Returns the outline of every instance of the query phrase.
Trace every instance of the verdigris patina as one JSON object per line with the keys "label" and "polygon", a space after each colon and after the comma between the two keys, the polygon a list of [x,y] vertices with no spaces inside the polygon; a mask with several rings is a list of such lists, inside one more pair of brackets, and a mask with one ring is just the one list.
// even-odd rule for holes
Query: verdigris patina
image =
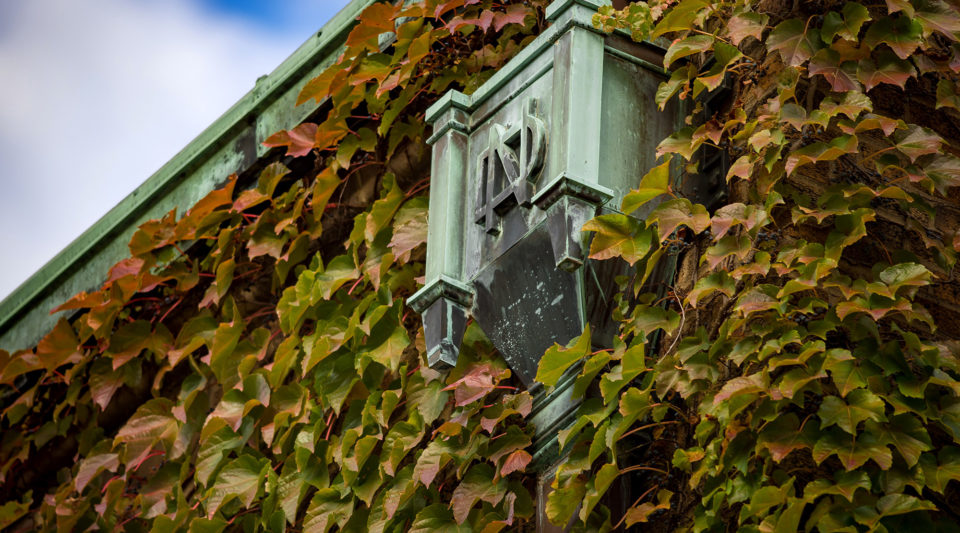
{"label": "verdigris patina", "polygon": [[412,307],[423,313],[428,359],[432,366],[444,367],[456,364],[459,348],[469,316],[478,323],[515,372],[528,385],[532,386],[541,354],[554,342],[563,343],[580,334],[589,322],[598,348],[609,344],[614,332],[609,320],[610,296],[616,292],[615,276],[626,273],[628,265],[587,261],[582,225],[599,213],[617,211],[623,197],[653,165],[656,143],[676,129],[680,110],[670,107],[660,112],[653,100],[665,72],[659,67],[662,50],[652,45],[634,43],[621,34],[606,35],[593,27],[591,20],[601,3],[584,0],[557,0],[546,11],[551,27],[470,96],[452,90],[426,112],[433,129],[433,158],[425,286],[409,300]]}

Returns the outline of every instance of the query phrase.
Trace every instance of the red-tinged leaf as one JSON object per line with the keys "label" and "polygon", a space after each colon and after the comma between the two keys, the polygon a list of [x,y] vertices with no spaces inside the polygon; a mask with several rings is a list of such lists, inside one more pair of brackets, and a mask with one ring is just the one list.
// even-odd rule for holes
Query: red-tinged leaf
{"label": "red-tinged leaf", "polygon": [[867,91],[880,84],[889,84],[904,88],[907,81],[918,74],[912,64],[898,58],[895,54],[882,49],[878,54],[876,64],[871,60],[865,60],[860,62],[857,76],[864,85]]}
{"label": "red-tinged leaf", "polygon": [[173,402],[165,398],[154,398],[141,405],[134,414],[118,432],[114,440],[114,446],[124,444],[124,451],[122,456],[124,464],[131,466],[139,464],[157,445],[161,445],[166,451],[170,449],[180,429],[180,425],[173,415]]}
{"label": "red-tinged leaf", "polygon": [[394,32],[394,19],[402,7],[402,4],[393,5],[386,2],[377,2],[367,7],[358,17],[359,23],[355,25],[353,29],[348,36],[346,42],[346,47],[354,47],[361,46],[373,49],[377,48],[377,38],[383,33]]}
{"label": "red-tinged leaf", "polygon": [[65,318],[61,318],[54,327],[52,331],[42,338],[36,349],[36,355],[45,369],[52,371],[64,364],[78,362],[82,356],[79,341],[71,325]]}
{"label": "red-tinged leaf", "polygon": [[626,527],[630,527],[638,523],[646,523],[654,512],[671,508],[670,500],[674,494],[668,490],[662,490],[658,492],[656,503],[652,502],[645,502],[634,506],[627,510],[624,518]]}
{"label": "red-tinged leaf", "polygon": [[583,231],[595,232],[590,248],[590,258],[600,260],[620,257],[632,265],[647,255],[652,245],[652,232],[647,229],[643,223],[630,216],[616,213],[598,216],[584,224]]}
{"label": "red-tinged leaf", "polygon": [[813,424],[805,424],[802,428],[797,416],[792,413],[788,413],[773,420],[765,426],[758,436],[757,450],[766,449],[774,461],[780,462],[792,452],[796,450],[812,447],[813,443],[811,437]]}
{"label": "red-tinged leaf", "polygon": [[908,17],[913,17],[915,10],[913,6],[909,0],[886,0],[887,9],[890,14],[901,11]]}
{"label": "red-tinged leaf", "polygon": [[958,32],[960,32],[960,16],[956,8],[940,0],[927,0],[922,3],[920,8],[915,11],[913,18],[919,22],[923,29],[923,35],[926,39],[935,31],[955,41],[958,40]]}
{"label": "red-tinged leaf", "polygon": [[428,224],[428,210],[427,199],[423,197],[417,197],[406,202],[399,210],[393,220],[393,234],[388,245],[396,260],[400,263],[407,263],[410,259],[412,251],[421,245],[426,244]]}
{"label": "red-tinged leaf", "polygon": [[768,36],[766,41],[767,47],[770,51],[778,51],[785,64],[791,66],[799,66],[812,57],[820,46],[818,32],[808,30],[806,23],[802,19],[793,18],[778,24]]}
{"label": "red-tinged leaf", "polygon": [[828,143],[819,142],[813,143],[790,153],[785,164],[785,169],[788,175],[792,174],[795,169],[806,164],[819,162],[832,161],[837,159],[843,155],[858,152],[858,140],[856,136],[850,135],[843,135],[834,139]]}
{"label": "red-tinged leaf", "polygon": [[345,73],[335,65],[326,69],[321,74],[310,80],[303,87],[298,95],[296,104],[300,105],[307,101],[312,99],[319,103],[330,96],[331,92],[331,84],[337,75],[343,77]]}
{"label": "red-tinged leaf", "polygon": [[100,407],[101,411],[105,411],[114,394],[124,383],[123,372],[118,370],[114,370],[109,359],[99,358],[93,364],[89,376],[88,381],[93,401]]}
{"label": "red-tinged leaf", "polygon": [[838,92],[854,91],[859,90],[860,86],[856,79],[857,64],[852,61],[842,62],[838,53],[830,49],[823,49],[816,53],[810,61],[808,68],[811,75],[821,75],[829,82],[833,91]]}
{"label": "red-tinged leaf", "polygon": [[88,456],[81,461],[76,477],[74,479],[74,485],[78,493],[82,493],[87,484],[100,473],[104,471],[115,472],[119,466],[119,455],[112,453],[100,453],[100,454]]}
{"label": "red-tinged leaf", "polygon": [[335,117],[331,117],[317,128],[316,132],[313,139],[313,146],[320,150],[326,150],[335,148],[338,144],[349,132],[349,131],[344,123],[336,121]]}
{"label": "red-tinged leaf", "polygon": [[698,147],[703,143],[702,139],[698,141],[693,138],[694,129],[691,127],[686,127],[674,133],[659,143],[656,150],[656,155],[658,158],[668,153],[675,153],[679,154],[689,161]]}
{"label": "red-tinged leaf", "polygon": [[709,35],[703,35],[697,34],[680,39],[673,42],[665,53],[663,60],[665,68],[669,68],[672,63],[676,60],[693,54],[705,52],[712,49],[714,41],[714,37]]}
{"label": "red-tinged leaf", "polygon": [[913,162],[922,155],[938,153],[943,142],[942,138],[931,130],[926,128],[915,125],[911,125],[905,134],[897,141],[896,148],[905,155]]}
{"label": "red-tinged leaf", "polygon": [[863,44],[870,48],[875,49],[882,43],[886,44],[902,59],[908,59],[920,44],[922,37],[922,27],[916,19],[904,16],[900,16],[895,19],[888,17],[882,18],[871,24],[864,37]]}
{"label": "red-tinged leaf", "polygon": [[[19,351],[8,357],[4,364],[2,364],[2,372],[0,372],[0,383],[8,384],[12,385],[15,378],[26,373],[42,369],[43,365],[37,356],[33,351]],[[0,350],[0,355],[6,355],[7,352]],[[4,363],[1,358],[0,363]]]}
{"label": "red-tinged leaf", "polygon": [[737,47],[742,40],[749,36],[751,36],[760,41],[763,32],[769,19],[768,15],[754,12],[745,12],[731,17],[727,24],[727,31],[733,44]]}
{"label": "red-tinged leaf", "polygon": [[939,109],[943,107],[950,107],[956,110],[960,111],[960,97],[957,93],[957,85],[954,81],[944,78],[938,82],[937,89],[937,98],[936,109]]}
{"label": "red-tinged leaf", "polygon": [[441,469],[457,454],[458,450],[452,443],[441,439],[436,439],[431,441],[421,453],[416,463],[413,474],[413,479],[427,487],[429,487],[436,477]]}
{"label": "red-tinged leaf", "polygon": [[522,3],[516,4],[508,5],[504,13],[495,13],[493,25],[494,31],[499,32],[509,24],[515,24],[524,25],[526,17],[532,14],[531,9]]}
{"label": "red-tinged leaf", "polygon": [[724,384],[724,385],[713,398],[713,405],[717,405],[733,397],[749,394],[753,394],[763,392],[767,390],[769,385],[769,380],[763,373],[757,373],[747,376],[734,378]]}
{"label": "red-tinged leaf", "polygon": [[685,198],[677,198],[665,202],[659,205],[647,219],[648,224],[656,223],[658,227],[658,235],[661,242],[671,235],[677,227],[683,225],[691,229],[695,233],[699,233],[710,226],[710,217],[703,205],[699,204],[694,204]]}
{"label": "red-tinged leaf", "polygon": [[670,79],[661,83],[658,87],[655,97],[655,101],[662,112],[666,104],[683,86],[687,84],[691,76],[696,74],[696,69],[689,65],[684,65],[674,70],[671,75]]}
{"label": "red-tinged leaf", "polygon": [[753,154],[750,154],[739,157],[730,167],[726,179],[727,183],[734,177],[738,177],[745,180],[749,179],[755,162],[755,157]]}
{"label": "red-tinged leaf", "polygon": [[525,469],[532,459],[532,456],[524,450],[516,450],[507,456],[500,471],[500,476],[506,476],[513,472],[523,472]]}
{"label": "red-tinged leaf", "polygon": [[304,123],[290,130],[283,130],[276,133],[267,138],[262,144],[268,147],[287,147],[287,156],[300,157],[306,155],[313,149],[317,132],[317,125],[312,123]]}
{"label": "red-tinged leaf", "polygon": [[473,366],[463,377],[448,386],[444,390],[453,390],[456,404],[458,406],[464,406],[484,397],[495,389],[500,380],[507,376],[509,371],[500,369],[486,363]]}
{"label": "red-tinged leaf", "polygon": [[450,502],[450,507],[458,524],[464,524],[470,511],[478,501],[484,501],[494,506],[498,504],[506,494],[506,483],[502,480],[494,482],[495,473],[491,465],[481,463],[471,467],[453,493]]}

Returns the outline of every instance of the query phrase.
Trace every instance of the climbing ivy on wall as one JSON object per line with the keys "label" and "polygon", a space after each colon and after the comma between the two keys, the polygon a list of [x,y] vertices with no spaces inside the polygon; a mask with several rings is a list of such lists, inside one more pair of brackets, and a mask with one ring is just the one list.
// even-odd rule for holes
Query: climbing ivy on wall
{"label": "climbing ivy on wall", "polygon": [[[552,388],[566,371],[578,373],[573,391],[584,399],[573,424],[557,436],[563,454],[544,511],[552,522],[582,530],[617,530],[640,523],[650,530],[837,531],[944,529],[960,521],[960,323],[956,255],[960,248],[960,97],[960,15],[944,0],[889,0],[885,3],[670,0],[601,8],[595,26],[663,43],[671,75],[655,95],[658,105],[679,98],[691,109],[685,126],[658,146],[664,162],[642,177],[620,207],[625,214],[659,200],[645,221],[621,214],[602,215],[586,225],[592,258],[635,265],[610,311],[622,326],[610,349],[593,352],[589,329],[568,345],[550,348],[539,366],[538,381]],[[0,356],[2,404],[0,447],[0,526],[21,530],[517,531],[532,528],[535,477],[528,471],[533,428],[524,421],[533,404],[477,328],[468,329],[458,368],[442,374],[424,366],[422,327],[403,301],[422,283],[429,165],[422,114],[447,89],[474,90],[544,28],[545,1],[428,0],[409,6],[375,3],[361,14],[338,61],[304,87],[298,100],[322,103],[310,121],[269,137],[270,160],[208,195],[180,217],[174,212],[140,227],[130,242],[131,257],[113,266],[101,290],[78,295],[59,308],[69,312],[35,348]],[[697,179],[697,152],[708,145],[731,155],[726,202],[705,207],[681,196],[674,169],[685,164],[679,180]],[[616,512],[605,497],[617,479],[629,479],[638,498]],[[734,88],[729,104],[710,117],[698,101],[725,82]],[[678,263],[677,279],[655,283],[657,267],[670,259]]]}
{"label": "climbing ivy on wall", "polygon": [[3,389],[0,529],[26,530],[283,531],[434,531],[448,527],[490,532],[522,528],[533,515],[529,480],[524,477],[532,429],[522,423],[533,398],[515,387],[509,371],[476,329],[469,332],[463,365],[443,375],[424,366],[420,321],[402,303],[422,283],[429,166],[422,111],[450,87],[471,92],[542,29],[544,2],[428,1],[406,6],[375,2],[361,13],[337,62],[301,90],[298,103],[314,100],[322,104],[312,120],[269,137],[265,145],[279,147],[262,167],[229,180],[180,216],[174,212],[140,227],[130,241],[131,257],[113,266],[101,290],[77,295],[57,309],[69,312],[34,349],[0,355]]}

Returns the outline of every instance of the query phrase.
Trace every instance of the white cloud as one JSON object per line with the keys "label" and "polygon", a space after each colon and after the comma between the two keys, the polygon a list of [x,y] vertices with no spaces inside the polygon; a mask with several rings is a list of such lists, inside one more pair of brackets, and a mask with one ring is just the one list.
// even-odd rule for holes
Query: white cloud
{"label": "white cloud", "polygon": [[268,33],[239,19],[216,16],[184,0],[32,0],[0,3],[0,226],[0,298],[4,297],[160,167],[252,87],[257,77],[272,70],[307,36]]}

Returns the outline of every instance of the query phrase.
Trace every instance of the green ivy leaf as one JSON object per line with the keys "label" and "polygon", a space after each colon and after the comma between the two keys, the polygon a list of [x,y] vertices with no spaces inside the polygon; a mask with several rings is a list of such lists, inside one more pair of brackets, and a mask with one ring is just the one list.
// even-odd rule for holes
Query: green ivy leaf
{"label": "green ivy leaf", "polygon": [[815,52],[820,48],[819,36],[817,32],[808,31],[806,23],[802,19],[792,18],[778,24],[767,37],[766,43],[769,50],[778,52],[786,65],[794,67],[802,64],[812,57]]}
{"label": "green ivy leaf", "polygon": [[581,335],[571,340],[566,347],[562,347],[555,343],[552,347],[548,349],[539,362],[536,377],[537,381],[549,387],[555,386],[566,370],[589,354],[591,347],[591,336],[589,323]]}
{"label": "green ivy leaf", "polygon": [[639,221],[631,216],[615,213],[595,217],[583,225],[583,230],[595,232],[590,248],[590,258],[600,260],[621,257],[632,265],[644,257],[649,251],[652,244],[652,233]]}
{"label": "green ivy leaf", "polygon": [[651,200],[664,194],[669,194],[669,170],[670,162],[669,160],[653,168],[643,176],[637,189],[632,190],[626,194],[621,204],[621,211],[627,214],[631,214]]}
{"label": "green ivy leaf", "polygon": [[879,397],[865,389],[857,389],[850,392],[844,399],[834,396],[827,396],[821,403],[818,415],[821,419],[821,429],[828,427],[835,424],[851,435],[857,435],[857,427],[860,422],[867,420],[878,422],[887,421],[884,412],[884,403]]}
{"label": "green ivy leaf", "polygon": [[887,17],[881,18],[870,25],[863,39],[863,45],[875,50],[881,43],[888,45],[900,59],[907,60],[921,43],[923,28],[918,20],[905,16],[895,18]]}

